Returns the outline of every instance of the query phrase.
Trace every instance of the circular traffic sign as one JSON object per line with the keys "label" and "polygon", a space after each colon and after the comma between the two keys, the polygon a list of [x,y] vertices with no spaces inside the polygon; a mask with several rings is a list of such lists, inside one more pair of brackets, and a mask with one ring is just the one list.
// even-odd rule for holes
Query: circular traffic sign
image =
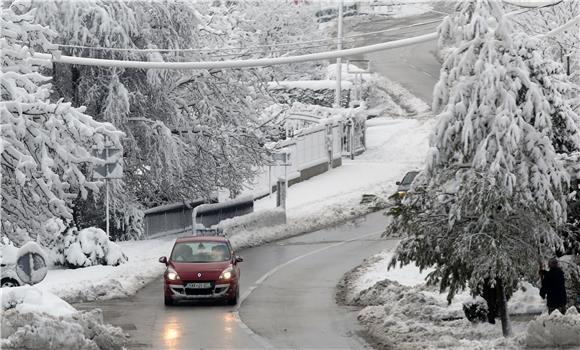
{"label": "circular traffic sign", "polygon": [[44,253],[38,244],[31,241],[22,246],[18,251],[16,263],[16,274],[22,282],[29,284],[35,284],[41,282],[45,277],[48,270]]}

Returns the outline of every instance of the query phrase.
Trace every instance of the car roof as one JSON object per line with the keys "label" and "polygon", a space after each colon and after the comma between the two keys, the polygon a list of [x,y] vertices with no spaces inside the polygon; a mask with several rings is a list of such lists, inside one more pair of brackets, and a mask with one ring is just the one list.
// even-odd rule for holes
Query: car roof
{"label": "car roof", "polygon": [[176,240],[176,243],[189,242],[227,242],[227,238],[219,236],[189,236],[185,237],[181,237]]}

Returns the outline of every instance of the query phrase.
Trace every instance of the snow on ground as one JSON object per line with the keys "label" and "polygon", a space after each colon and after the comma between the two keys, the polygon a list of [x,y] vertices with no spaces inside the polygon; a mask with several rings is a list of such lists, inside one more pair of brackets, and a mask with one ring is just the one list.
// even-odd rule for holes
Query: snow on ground
{"label": "snow on ground", "polygon": [[[385,251],[366,259],[364,263],[347,273],[338,286],[337,298],[339,302],[364,307],[359,314],[358,318],[375,342],[380,345],[397,349],[421,349],[441,348],[464,349],[518,349],[525,346],[553,348],[562,345],[580,345],[577,334],[580,334],[580,318],[574,310],[565,316],[546,315],[545,301],[540,298],[538,288],[528,283],[522,283],[509,302],[509,311],[512,316],[512,324],[514,336],[507,339],[503,338],[499,322],[495,325],[484,323],[474,324],[463,318],[462,304],[473,300],[468,291],[456,295],[451,304],[447,304],[446,293],[442,294],[434,287],[429,287],[424,284],[424,280],[429,271],[421,271],[413,265],[386,270],[393,255],[391,251]],[[530,314],[538,314],[545,313],[533,319]]]}
{"label": "snow on ground", "polygon": [[120,328],[104,324],[102,314],[99,309],[88,312],[79,312],[66,302],[55,295],[38,287],[22,286],[23,287],[5,288],[0,289],[0,298],[2,305],[1,333],[0,345],[2,349],[104,349],[121,349],[128,340]]}

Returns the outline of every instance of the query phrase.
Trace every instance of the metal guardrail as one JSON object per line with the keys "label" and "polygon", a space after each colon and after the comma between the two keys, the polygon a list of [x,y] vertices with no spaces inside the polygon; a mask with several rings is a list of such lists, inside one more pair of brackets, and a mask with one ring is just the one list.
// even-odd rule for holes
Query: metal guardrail
{"label": "metal guardrail", "polygon": [[216,225],[223,220],[251,213],[253,212],[254,202],[254,198],[251,194],[247,196],[243,196],[226,202],[209,204],[203,204],[196,207],[192,210],[191,216],[193,225],[192,224],[191,232],[195,235],[205,231]]}

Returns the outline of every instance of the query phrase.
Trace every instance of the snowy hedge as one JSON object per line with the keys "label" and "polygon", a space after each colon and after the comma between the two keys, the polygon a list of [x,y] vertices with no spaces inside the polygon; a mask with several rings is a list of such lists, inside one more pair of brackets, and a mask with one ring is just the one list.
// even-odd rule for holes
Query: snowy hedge
{"label": "snowy hedge", "polygon": [[122,349],[127,342],[127,338],[120,328],[104,324],[101,310],[95,310],[88,312],[79,312],[66,302],[51,293],[32,287],[24,286],[13,288],[4,288],[0,290],[0,297],[2,301],[2,313],[0,347],[4,349],[104,349]]}
{"label": "snowy hedge", "polygon": [[[268,85],[270,93],[278,103],[287,104],[291,104],[297,102],[328,107],[332,107],[334,103],[336,82],[328,80],[313,80],[309,81],[287,81],[273,82]],[[350,90],[353,84],[348,81],[344,81],[341,90],[341,106],[347,108],[350,102]]]}
{"label": "snowy hedge", "polygon": [[55,264],[72,268],[76,268],[97,265],[109,265],[116,266],[129,260],[117,244],[109,240],[105,232],[98,228],[90,227],[79,231],[75,228],[71,228],[65,233],[58,245],[57,250],[57,260]]}

